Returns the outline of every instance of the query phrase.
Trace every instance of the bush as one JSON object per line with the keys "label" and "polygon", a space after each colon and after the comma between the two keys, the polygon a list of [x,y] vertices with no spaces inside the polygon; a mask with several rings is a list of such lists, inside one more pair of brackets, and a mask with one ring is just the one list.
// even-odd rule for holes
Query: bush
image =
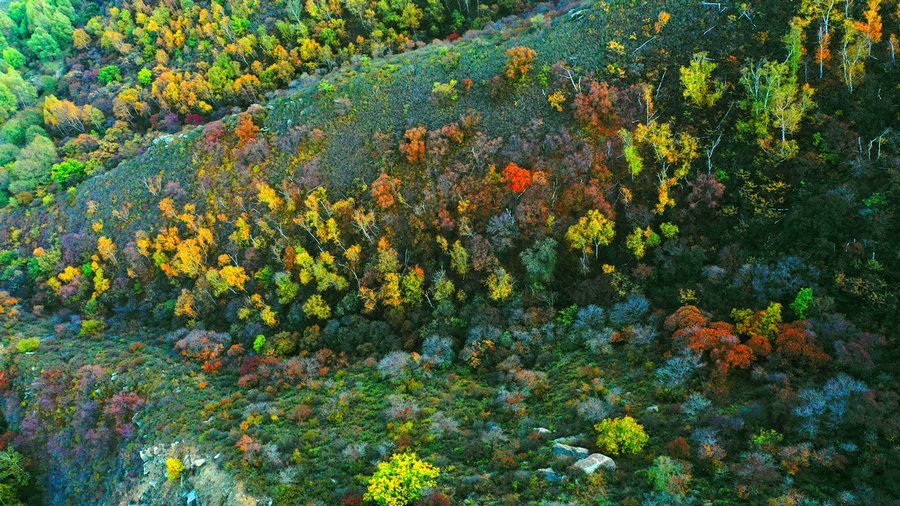
{"label": "bush", "polygon": [[418,459],[415,453],[409,454],[394,454],[388,462],[380,463],[376,472],[369,480],[365,499],[373,501],[381,506],[405,506],[419,499],[425,487],[435,487],[440,469]]}
{"label": "bush", "polygon": [[167,458],[166,461],[166,471],[168,480],[175,481],[179,479],[185,468],[181,460],[174,458]]}
{"label": "bush", "polygon": [[688,491],[688,486],[691,479],[690,469],[690,465],[686,464],[667,456],[658,456],[654,461],[654,466],[647,470],[647,475],[656,492],[664,492],[674,496],[684,496]]}
{"label": "bush", "polygon": [[635,454],[640,452],[649,440],[643,426],[630,416],[604,420],[594,426],[598,433],[597,445],[605,451],[614,455],[625,453]]}
{"label": "bush", "polygon": [[105,323],[101,320],[86,320],[81,323],[80,336],[83,337],[96,337],[101,336],[103,332],[105,327]]}
{"label": "bush", "polygon": [[30,352],[35,350],[39,347],[40,343],[39,338],[27,338],[19,340],[16,344],[16,348],[19,352],[24,353]]}

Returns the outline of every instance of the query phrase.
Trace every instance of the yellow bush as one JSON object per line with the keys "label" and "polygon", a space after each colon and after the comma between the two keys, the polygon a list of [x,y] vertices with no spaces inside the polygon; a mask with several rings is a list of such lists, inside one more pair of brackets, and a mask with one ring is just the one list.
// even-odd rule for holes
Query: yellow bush
{"label": "yellow bush", "polygon": [[181,475],[185,468],[181,460],[174,458],[168,458],[166,461],[166,468],[167,476],[170,481],[175,481],[179,479]]}
{"label": "yellow bush", "polygon": [[379,464],[378,469],[374,475],[370,478],[365,499],[373,501],[382,506],[405,506],[419,499],[425,487],[434,487],[440,470],[436,467],[418,459],[415,453],[396,454],[391,457],[390,461]]}

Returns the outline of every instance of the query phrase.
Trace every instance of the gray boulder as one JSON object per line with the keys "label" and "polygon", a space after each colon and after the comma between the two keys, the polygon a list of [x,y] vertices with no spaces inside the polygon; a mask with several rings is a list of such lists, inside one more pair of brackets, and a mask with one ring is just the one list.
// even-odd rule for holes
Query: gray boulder
{"label": "gray boulder", "polygon": [[553,450],[556,455],[561,456],[568,456],[580,458],[584,458],[588,456],[590,452],[586,448],[571,446],[566,444],[560,443],[555,443],[553,446]]}
{"label": "gray boulder", "polygon": [[616,469],[616,463],[609,457],[599,453],[595,453],[578,461],[573,464],[573,467],[577,468],[588,474],[593,474],[598,469],[602,469],[611,471]]}

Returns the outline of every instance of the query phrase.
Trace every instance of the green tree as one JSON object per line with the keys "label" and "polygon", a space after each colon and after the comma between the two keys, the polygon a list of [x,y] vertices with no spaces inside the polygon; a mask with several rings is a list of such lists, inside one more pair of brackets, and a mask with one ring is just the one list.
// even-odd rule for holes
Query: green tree
{"label": "green tree", "polygon": [[52,165],[57,156],[55,145],[50,139],[42,136],[37,136],[21,151],[18,158],[12,165],[10,172],[10,182],[8,186],[8,191],[13,194],[32,190],[47,181],[50,175]]}
{"label": "green tree", "polygon": [[30,478],[24,467],[24,457],[19,453],[12,450],[0,451],[0,504],[8,505],[19,504],[23,504],[20,497],[20,492],[28,483]]}
{"label": "green tree", "polygon": [[138,82],[145,86],[149,86],[152,82],[152,77],[153,79],[152,73],[149,69],[143,68],[137,73]]}
{"label": "green tree", "polygon": [[72,179],[79,179],[85,176],[85,164],[75,159],[67,159],[62,162],[53,165],[51,171],[51,179],[57,183],[64,184]]}
{"label": "green tree", "polygon": [[26,58],[21,52],[11,46],[3,50],[2,54],[4,61],[14,68],[14,69],[19,70],[23,68],[26,62]]}
{"label": "green tree", "polygon": [[59,45],[53,37],[43,29],[39,29],[28,40],[27,45],[35,54],[40,60],[54,60],[61,55],[61,50]]}
{"label": "green tree", "polygon": [[122,80],[122,76],[121,71],[119,67],[115,65],[109,65],[102,68],[98,73],[98,79],[103,85],[108,84],[112,82],[117,82]]}
{"label": "green tree", "polygon": [[790,305],[791,308],[799,319],[806,319],[809,310],[813,302],[813,292],[811,288],[806,287],[799,290],[794,300]]}
{"label": "green tree", "polygon": [[683,95],[694,105],[698,107],[712,107],[721,97],[725,88],[725,84],[713,78],[712,73],[717,68],[717,64],[708,59],[705,51],[694,55],[689,67],[680,67],[681,84],[684,88]]}
{"label": "green tree", "polygon": [[557,262],[557,256],[556,249],[558,242],[551,238],[545,238],[520,254],[520,257],[528,273],[528,280],[532,283],[544,285],[548,284],[552,281]]}

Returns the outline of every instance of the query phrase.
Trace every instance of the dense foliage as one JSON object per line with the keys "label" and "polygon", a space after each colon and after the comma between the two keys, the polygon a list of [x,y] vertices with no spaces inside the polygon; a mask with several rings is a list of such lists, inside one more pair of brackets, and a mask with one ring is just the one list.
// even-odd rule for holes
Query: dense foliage
{"label": "dense foliage", "polygon": [[896,331],[898,303],[898,40],[900,9],[886,0],[709,2],[615,0],[538,6],[514,2],[338,1],[120,3],[25,0],[0,8],[0,330],[1,502],[173,504],[195,496],[203,503],[242,504],[250,496],[280,504],[725,504],[890,505],[900,494]]}

